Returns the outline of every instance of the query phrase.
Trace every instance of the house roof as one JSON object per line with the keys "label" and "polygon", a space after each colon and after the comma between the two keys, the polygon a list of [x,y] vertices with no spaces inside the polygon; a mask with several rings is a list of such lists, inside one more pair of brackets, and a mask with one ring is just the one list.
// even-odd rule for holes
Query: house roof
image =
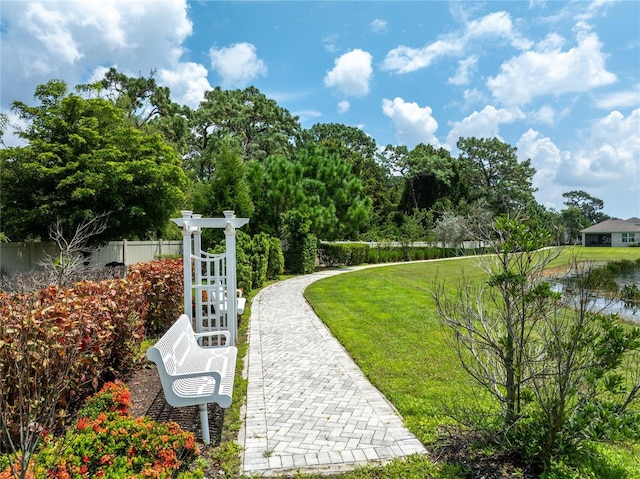
{"label": "house roof", "polygon": [[634,232],[640,232],[640,219],[636,218],[631,218],[627,220],[610,219],[581,230],[581,233],[601,233]]}

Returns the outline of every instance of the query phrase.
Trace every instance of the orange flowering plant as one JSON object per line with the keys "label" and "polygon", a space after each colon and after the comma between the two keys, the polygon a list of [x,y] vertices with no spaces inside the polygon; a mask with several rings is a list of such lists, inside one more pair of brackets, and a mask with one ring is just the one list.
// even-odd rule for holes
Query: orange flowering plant
{"label": "orange flowering plant", "polygon": [[[147,417],[133,417],[130,412],[131,402],[128,388],[121,381],[106,383],[101,391],[91,397],[80,411],[77,420],[61,439],[54,439],[46,435],[42,446],[25,477],[63,479],[103,477],[141,478],[145,477],[164,478],[179,477],[184,479],[202,477],[202,471],[187,471],[185,467],[193,462],[198,452],[194,434],[184,431],[175,422],[159,423]],[[0,475],[0,479],[12,477],[10,468],[6,468]]]}

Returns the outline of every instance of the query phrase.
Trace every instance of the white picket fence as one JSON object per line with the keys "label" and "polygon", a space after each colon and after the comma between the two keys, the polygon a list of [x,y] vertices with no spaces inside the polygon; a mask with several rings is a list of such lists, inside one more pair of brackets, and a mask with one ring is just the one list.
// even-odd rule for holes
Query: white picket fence
{"label": "white picket fence", "polygon": [[[183,240],[169,241],[164,240],[148,241],[135,241],[124,240],[110,242],[97,251],[91,254],[89,261],[91,267],[102,267],[109,263],[122,263],[129,265],[136,263],[150,261],[161,255],[182,255]],[[57,249],[54,243],[46,242],[14,242],[10,243],[0,243],[0,271],[7,273],[22,272],[42,268],[41,261],[45,259],[47,254],[53,256],[57,255]]]}

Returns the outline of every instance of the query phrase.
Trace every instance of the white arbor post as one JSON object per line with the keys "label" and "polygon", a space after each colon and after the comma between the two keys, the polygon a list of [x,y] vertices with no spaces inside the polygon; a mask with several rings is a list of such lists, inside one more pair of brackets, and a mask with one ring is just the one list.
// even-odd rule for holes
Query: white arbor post
{"label": "white arbor post", "polygon": [[189,318],[193,319],[192,308],[191,256],[192,243],[191,239],[192,235],[192,231],[187,220],[191,218],[192,212],[184,209],[181,213],[183,222],[178,226],[182,226],[183,244],[183,280],[184,290],[183,294],[184,308],[184,312]]}
{"label": "white arbor post", "polygon": [[[201,251],[201,227],[193,227],[193,252],[191,256],[194,260],[194,276],[193,274],[194,285],[199,285],[202,281],[202,273],[201,260],[202,256]],[[189,307],[192,308],[195,304],[195,311],[198,312],[202,310],[202,295],[199,289],[194,290],[192,285],[189,294],[195,296],[195,298],[192,297]],[[199,332],[203,331],[202,315],[196,312],[196,331]],[[196,219],[201,218],[201,214],[193,214],[192,218]],[[187,315],[193,319],[191,314]],[[191,275],[191,271],[189,267],[189,272]]]}
{"label": "white arbor post", "polygon": [[[236,258],[236,230],[232,222],[227,222],[224,232],[225,233],[226,253],[227,287],[227,319],[231,336],[230,344],[235,344],[237,336],[237,295]],[[235,218],[234,211],[223,211],[226,219],[231,219]]]}

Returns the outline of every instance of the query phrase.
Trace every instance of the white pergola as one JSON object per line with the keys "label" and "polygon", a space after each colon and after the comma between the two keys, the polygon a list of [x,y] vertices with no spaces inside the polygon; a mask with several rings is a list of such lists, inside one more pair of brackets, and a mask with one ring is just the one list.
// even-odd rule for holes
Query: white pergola
{"label": "white pergola", "polygon": [[[182,229],[183,239],[184,313],[195,322],[195,332],[203,332],[228,330],[230,334],[230,345],[234,345],[237,338],[237,300],[236,295],[237,287],[236,264],[236,229],[248,223],[249,218],[236,218],[234,211],[224,211],[224,218],[204,218],[190,211],[181,211],[182,218],[171,219]],[[201,250],[201,234],[202,228],[224,228],[225,238],[225,253],[214,255]]]}

